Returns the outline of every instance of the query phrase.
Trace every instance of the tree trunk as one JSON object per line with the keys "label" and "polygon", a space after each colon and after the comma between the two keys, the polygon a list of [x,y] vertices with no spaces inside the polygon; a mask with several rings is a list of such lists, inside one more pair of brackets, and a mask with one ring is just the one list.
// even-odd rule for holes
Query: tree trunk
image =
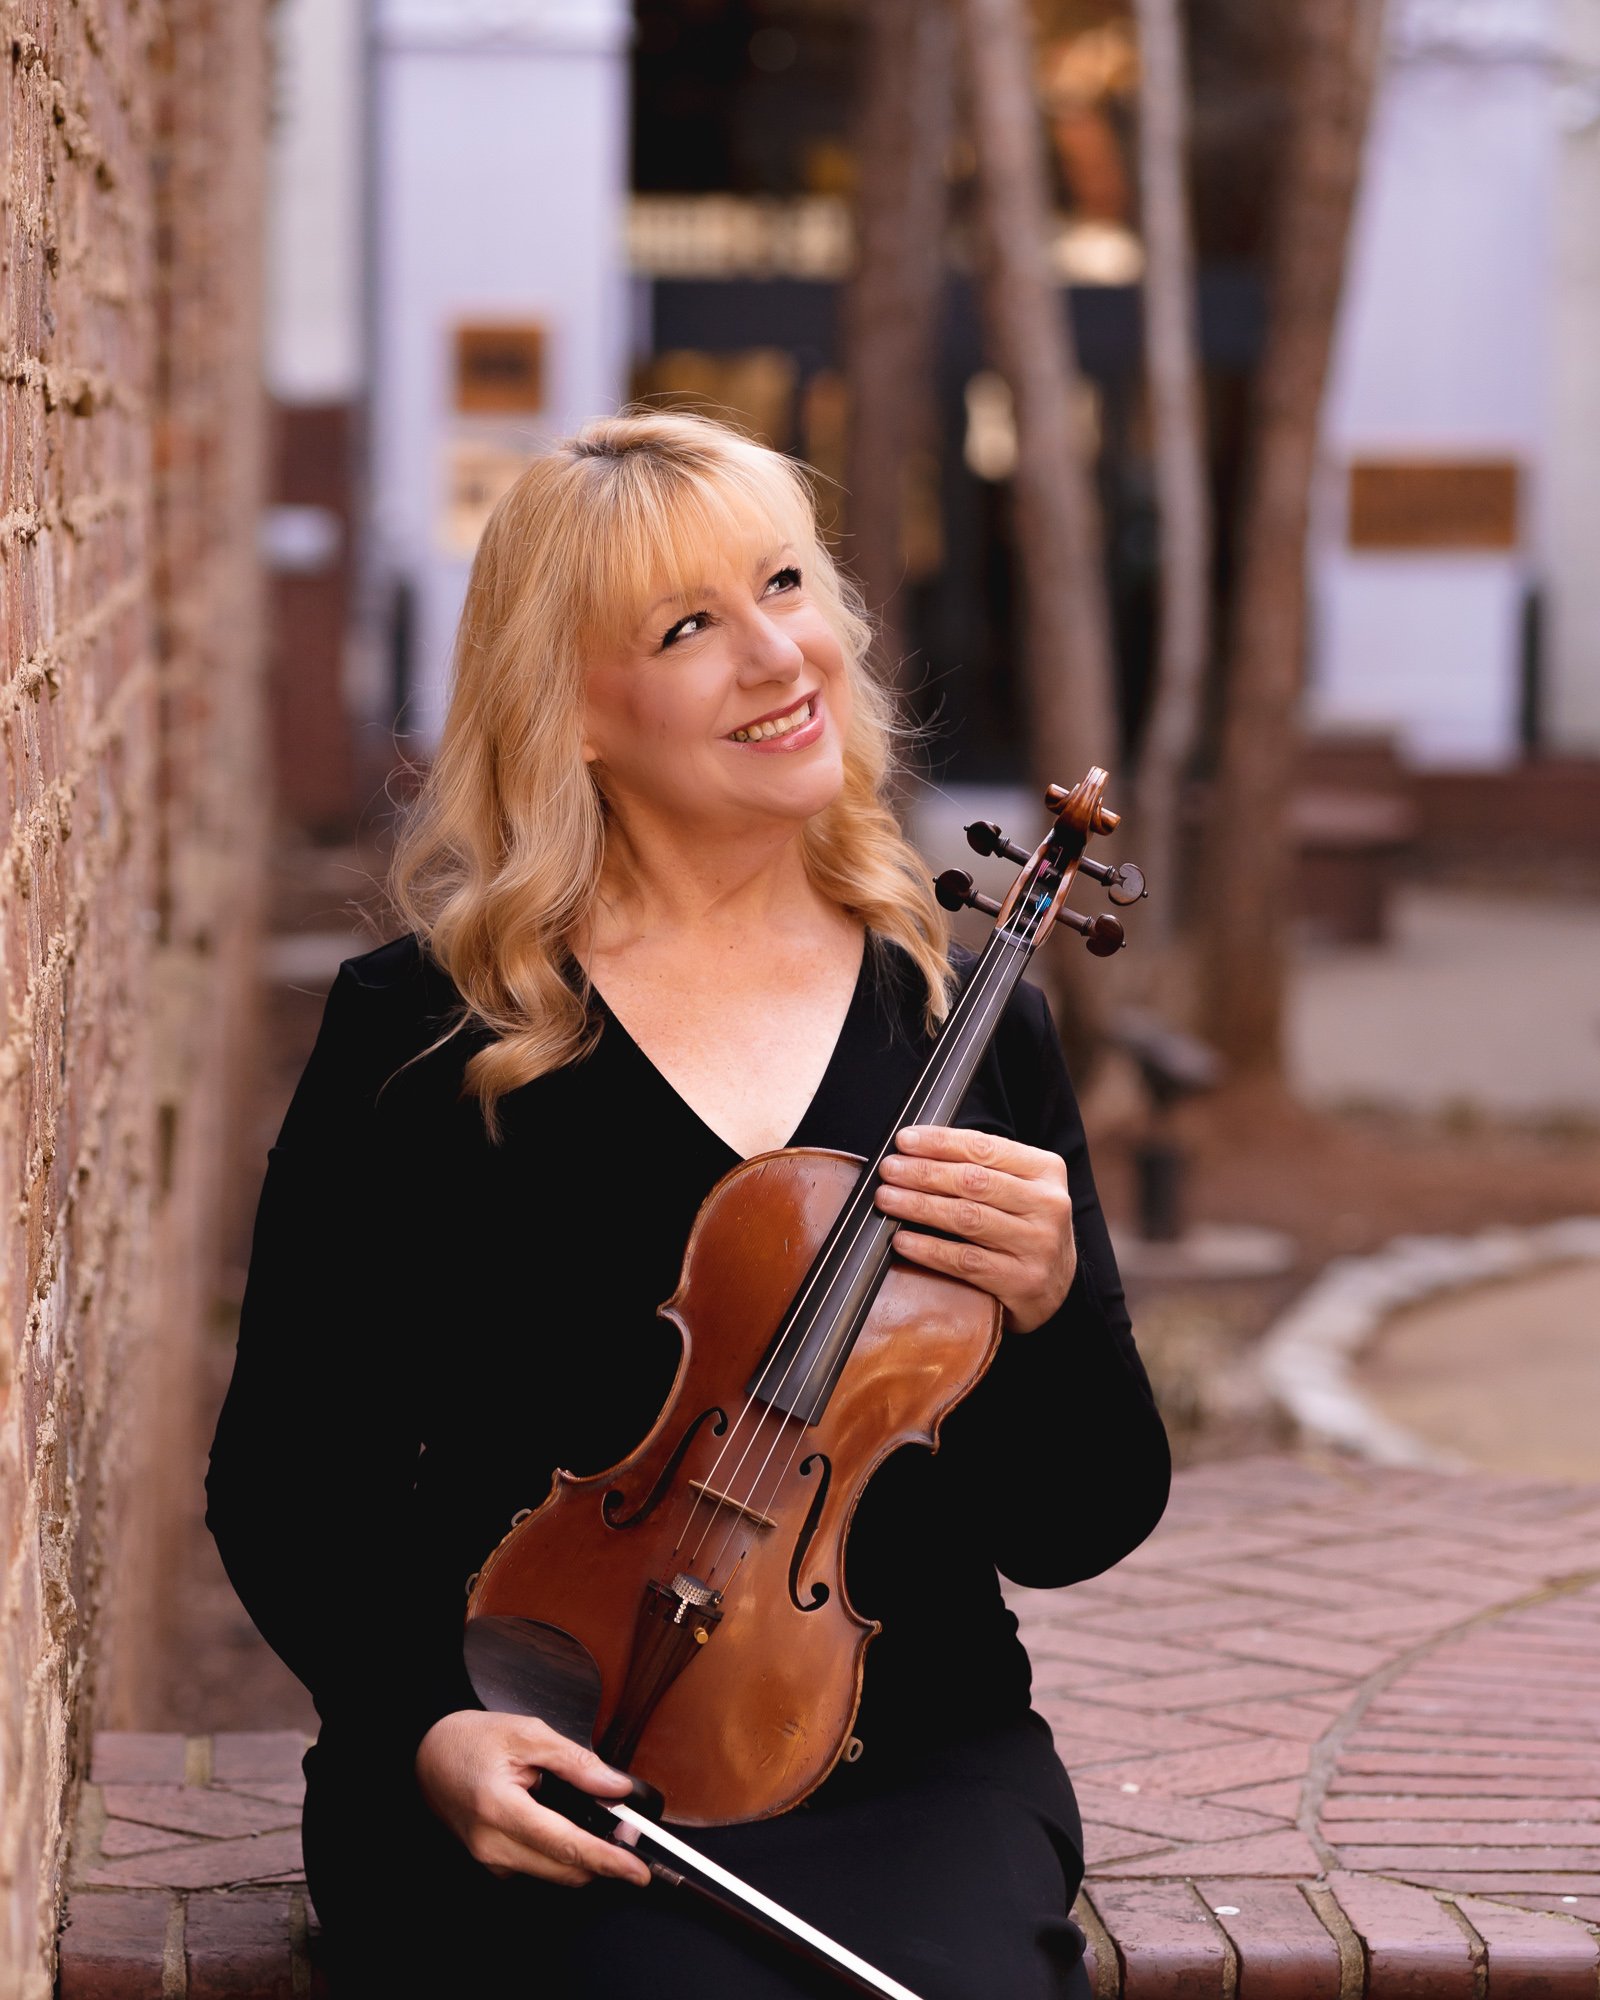
{"label": "tree trunk", "polygon": [[1151,986],[1164,980],[1177,925],[1181,790],[1197,740],[1205,671],[1210,651],[1212,530],[1187,169],[1187,68],[1178,0],[1135,0],[1140,52],[1139,142],[1142,224],[1146,261],[1144,292],[1145,361],[1151,414],[1160,547],[1160,603],[1157,656],[1138,774],[1132,840],[1155,888],[1139,928]]}
{"label": "tree trunk", "polygon": [[865,12],[863,73],[858,114],[857,263],[843,304],[850,421],[846,479],[850,564],[879,623],[877,653],[887,675],[900,679],[907,639],[903,596],[905,492],[911,455],[934,439],[932,373],[943,286],[943,242],[947,211],[946,157],[953,125],[953,24],[944,0],[870,0]]}
{"label": "tree trunk", "polygon": [[1303,674],[1306,542],[1322,405],[1375,75],[1381,26],[1381,0],[1298,0],[1288,142],[1270,271],[1268,340],[1259,378],[1252,462],[1246,493],[1222,730],[1207,840],[1210,899],[1205,915],[1201,989],[1205,1031],[1240,1075],[1281,1073],[1287,942],[1294,860],[1288,821]]}
{"label": "tree trunk", "polygon": [[978,180],[978,256],[986,341],[995,365],[1012,389],[1018,444],[1014,484],[1016,530],[1024,600],[1031,765],[1041,779],[1071,786],[1092,763],[1114,768],[1118,760],[1117,714],[1099,509],[1082,415],[1085,398],[1061,291],[1048,264],[1050,216],[1040,123],[1032,76],[1029,16],[1023,0],[956,0]]}

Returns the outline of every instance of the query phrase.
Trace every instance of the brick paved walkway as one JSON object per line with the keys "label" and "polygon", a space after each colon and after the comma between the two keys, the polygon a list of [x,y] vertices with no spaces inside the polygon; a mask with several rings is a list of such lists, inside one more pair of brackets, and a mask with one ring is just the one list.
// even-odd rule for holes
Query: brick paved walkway
{"label": "brick paved walkway", "polygon": [[[1185,1473],[1158,1535],[1109,1576],[1065,1593],[1012,1593],[1035,1664],[1036,1701],[1053,1723],[1084,1807],[1090,1875],[1081,1908],[1099,2000],[1566,2000],[1596,2000],[1600,1943],[1600,1489],[1265,1458]],[[314,1991],[296,1832],[301,1738],[275,1734],[201,1737],[102,1735],[80,1815],[70,1924],[63,1941],[61,2000],[299,1995]]]}

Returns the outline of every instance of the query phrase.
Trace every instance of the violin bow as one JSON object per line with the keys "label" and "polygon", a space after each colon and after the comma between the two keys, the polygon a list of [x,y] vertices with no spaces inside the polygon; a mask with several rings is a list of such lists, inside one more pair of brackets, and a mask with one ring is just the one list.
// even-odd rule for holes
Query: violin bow
{"label": "violin bow", "polygon": [[[669,1887],[685,1889],[729,1913],[746,1926],[772,1936],[799,1955],[831,1971],[845,1986],[887,2000],[920,2000],[916,1994],[691,1845],[627,1801],[604,1801],[546,1773],[542,1775],[536,1795],[540,1802],[601,1837],[627,1845],[649,1868],[653,1878]],[[649,1787],[638,1785],[639,1795],[649,1797]]]}

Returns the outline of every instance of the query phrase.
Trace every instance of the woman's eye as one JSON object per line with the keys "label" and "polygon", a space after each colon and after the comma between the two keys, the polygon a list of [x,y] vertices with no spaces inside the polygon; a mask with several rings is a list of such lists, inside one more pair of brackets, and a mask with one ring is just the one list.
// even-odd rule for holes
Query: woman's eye
{"label": "woman's eye", "polygon": [[796,588],[802,583],[802,573],[798,566],[788,566],[776,572],[769,580],[767,586],[768,592],[776,585],[786,588]]}
{"label": "woman's eye", "polygon": [[660,643],[664,650],[678,639],[687,636],[694,636],[708,616],[704,611],[688,615],[671,626],[663,635]]}

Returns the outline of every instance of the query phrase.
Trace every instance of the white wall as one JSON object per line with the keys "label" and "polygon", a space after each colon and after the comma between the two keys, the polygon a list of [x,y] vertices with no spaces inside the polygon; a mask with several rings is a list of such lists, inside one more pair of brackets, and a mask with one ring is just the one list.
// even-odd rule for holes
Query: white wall
{"label": "white wall", "polygon": [[1564,0],[1562,11],[1566,52],[1556,99],[1559,157],[1554,226],[1554,308],[1545,518],[1549,611],[1547,653],[1547,720],[1552,743],[1563,750],[1600,755],[1600,0]]}
{"label": "white wall", "polygon": [[[1556,171],[1552,0],[1393,0],[1389,59],[1376,103],[1324,421],[1324,477],[1312,554],[1313,630],[1309,707],[1311,724],[1383,724],[1396,729],[1416,762],[1492,766],[1517,755],[1520,605],[1542,542],[1552,300],[1552,226]],[[1511,459],[1523,469],[1522,543],[1513,552],[1421,554],[1355,551],[1346,547],[1345,484],[1352,460]]]}
{"label": "white wall", "polygon": [[362,0],[279,0],[268,17],[273,43],[272,129],[268,170],[265,367],[270,391],[289,402],[343,402],[357,395],[363,379],[362,286],[363,110]]}
{"label": "white wall", "polygon": [[[623,238],[627,167],[627,8],[623,0],[373,0],[374,257],[372,510],[375,596],[398,571],[417,586],[413,705],[401,723],[430,745],[443,724],[449,651],[470,564],[442,536],[446,451],[452,435],[490,436],[526,450],[624,399],[629,304]],[[451,409],[450,334],[456,321],[475,318],[538,319],[547,325],[547,406],[534,420],[462,422]]]}

